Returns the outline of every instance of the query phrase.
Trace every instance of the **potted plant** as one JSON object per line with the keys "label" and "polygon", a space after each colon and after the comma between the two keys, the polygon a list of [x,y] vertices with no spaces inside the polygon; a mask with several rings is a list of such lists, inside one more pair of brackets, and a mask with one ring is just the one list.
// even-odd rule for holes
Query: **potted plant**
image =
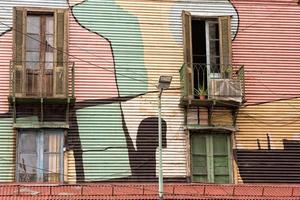
{"label": "potted plant", "polygon": [[201,100],[205,100],[206,99],[207,91],[204,86],[203,84],[201,87],[197,89],[195,87],[194,91],[195,89],[195,93],[198,97],[199,96],[200,101]]}

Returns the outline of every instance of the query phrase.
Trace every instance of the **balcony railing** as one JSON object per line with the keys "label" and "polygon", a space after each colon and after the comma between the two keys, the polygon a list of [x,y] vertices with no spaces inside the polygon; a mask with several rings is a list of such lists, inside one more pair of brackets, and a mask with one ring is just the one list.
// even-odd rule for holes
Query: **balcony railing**
{"label": "balcony railing", "polygon": [[29,65],[26,61],[17,63],[11,60],[10,65],[10,97],[14,98],[35,99],[39,98],[52,99],[61,99],[74,98],[74,62],[63,63],[59,63],[60,65],[59,67],[54,64],[56,63],[43,63],[37,62],[33,67]]}
{"label": "balcony railing", "polygon": [[182,100],[194,100],[207,101],[211,100],[218,101],[231,101],[241,103],[245,101],[245,91],[244,70],[244,66],[226,65],[210,65],[197,63],[191,64],[193,65],[185,64],[180,68],[180,76],[181,86]]}

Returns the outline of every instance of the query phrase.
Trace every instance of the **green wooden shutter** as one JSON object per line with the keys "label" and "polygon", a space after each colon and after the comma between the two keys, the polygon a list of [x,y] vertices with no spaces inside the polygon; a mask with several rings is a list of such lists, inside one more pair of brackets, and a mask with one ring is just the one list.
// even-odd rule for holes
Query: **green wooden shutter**
{"label": "green wooden shutter", "polygon": [[13,69],[13,92],[14,92],[16,96],[20,96],[23,90],[24,76],[24,68],[25,64],[24,61],[24,52],[25,48],[24,46],[26,26],[26,22],[27,14],[25,9],[21,8],[14,8],[14,20],[13,25],[14,23],[13,32],[13,41],[14,39],[13,46],[13,63],[12,61]]}
{"label": "green wooden shutter", "polygon": [[221,71],[224,76],[226,76],[222,78],[230,78],[231,76],[231,74],[225,74],[229,72],[226,69],[231,66],[232,60],[231,40],[231,23],[230,16],[221,16],[223,17],[219,17],[219,27],[220,47],[220,59]]}
{"label": "green wooden shutter", "polygon": [[229,183],[231,182],[230,173],[230,142],[229,135],[223,134],[214,134],[212,135],[213,141],[213,169],[213,182],[216,183]]}
{"label": "green wooden shutter", "polygon": [[192,173],[192,180],[195,182],[206,182],[208,181],[207,162],[207,150],[206,139],[205,135],[192,135],[191,141],[191,145]]}
{"label": "green wooden shutter", "polygon": [[186,11],[182,11],[182,15],[183,25],[182,29],[183,31],[183,46],[184,54],[185,74],[185,90],[186,96],[192,99],[193,97],[193,75],[192,77],[193,72],[193,68],[192,49],[192,30],[191,19],[191,15],[190,13]]}
{"label": "green wooden shutter", "polygon": [[55,54],[56,62],[54,70],[54,93],[56,97],[62,97],[67,95],[67,80],[68,54],[67,56],[68,50],[68,42],[67,44],[68,36],[68,14],[67,10],[62,10],[60,9],[55,11],[55,37],[56,49]]}
{"label": "green wooden shutter", "polygon": [[230,135],[226,134],[216,134],[213,133],[209,134],[192,134],[191,139],[191,164],[192,182],[203,182],[226,183],[232,183],[231,166]]}

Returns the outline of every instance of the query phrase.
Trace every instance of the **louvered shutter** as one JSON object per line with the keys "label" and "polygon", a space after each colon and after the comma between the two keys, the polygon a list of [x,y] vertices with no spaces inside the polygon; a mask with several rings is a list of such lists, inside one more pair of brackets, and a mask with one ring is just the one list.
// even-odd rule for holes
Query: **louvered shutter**
{"label": "louvered shutter", "polygon": [[230,143],[230,139],[229,135],[223,134],[214,134],[212,135],[213,139],[213,177],[214,183],[229,183],[231,182],[230,171]]}
{"label": "louvered shutter", "polygon": [[184,61],[185,67],[184,65],[185,75],[185,95],[191,99],[193,98],[193,75],[192,77],[193,72],[193,68],[192,49],[192,30],[191,19],[191,15],[190,13],[186,11],[182,11],[182,15],[183,25],[182,29],[183,31],[183,43],[184,57]]}
{"label": "louvered shutter", "polygon": [[231,73],[228,73],[228,70],[225,70],[231,65],[232,61],[231,40],[231,23],[230,16],[221,16],[223,17],[219,17],[219,27],[220,47],[220,62],[222,74],[226,77],[222,77],[225,78],[231,78]]}
{"label": "louvered shutter", "polygon": [[25,46],[24,48],[25,40],[25,33],[24,33],[26,29],[26,20],[27,16],[26,11],[24,8],[14,8],[14,20],[13,25],[14,23],[13,32],[13,41],[14,39],[13,45],[14,43],[13,50],[13,61],[12,63],[14,71],[12,80],[14,81],[13,86],[13,93],[14,91],[16,96],[21,96],[24,87],[23,85],[25,76],[24,71],[25,62],[24,61],[24,54]]}
{"label": "louvered shutter", "polygon": [[55,42],[56,46],[55,55],[54,75],[54,93],[56,97],[65,97],[67,94],[68,90],[67,83],[68,53],[68,14],[67,10],[62,10],[60,9],[55,11]]}

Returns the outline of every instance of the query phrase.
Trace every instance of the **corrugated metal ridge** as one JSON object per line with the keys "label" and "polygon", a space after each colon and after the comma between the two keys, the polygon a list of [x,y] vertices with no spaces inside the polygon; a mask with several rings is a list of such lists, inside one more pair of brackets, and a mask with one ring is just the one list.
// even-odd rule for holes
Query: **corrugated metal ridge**
{"label": "corrugated metal ridge", "polygon": [[[157,192],[157,184],[142,184],[138,183],[126,184],[102,183],[104,184],[78,184],[74,185],[36,184],[0,184],[0,197],[27,197],[24,199],[29,199],[33,197],[36,199],[42,199],[45,197],[55,197],[55,199],[66,199],[66,197],[71,198],[75,197],[79,199],[82,197],[85,199],[95,199],[113,197],[126,199],[130,198],[137,199],[155,199]],[[278,199],[276,198],[285,199],[295,199],[300,197],[300,184],[230,184],[187,184],[169,183],[164,185],[164,192],[166,199],[195,199],[193,198],[202,199],[216,197],[222,197],[222,199]]]}

